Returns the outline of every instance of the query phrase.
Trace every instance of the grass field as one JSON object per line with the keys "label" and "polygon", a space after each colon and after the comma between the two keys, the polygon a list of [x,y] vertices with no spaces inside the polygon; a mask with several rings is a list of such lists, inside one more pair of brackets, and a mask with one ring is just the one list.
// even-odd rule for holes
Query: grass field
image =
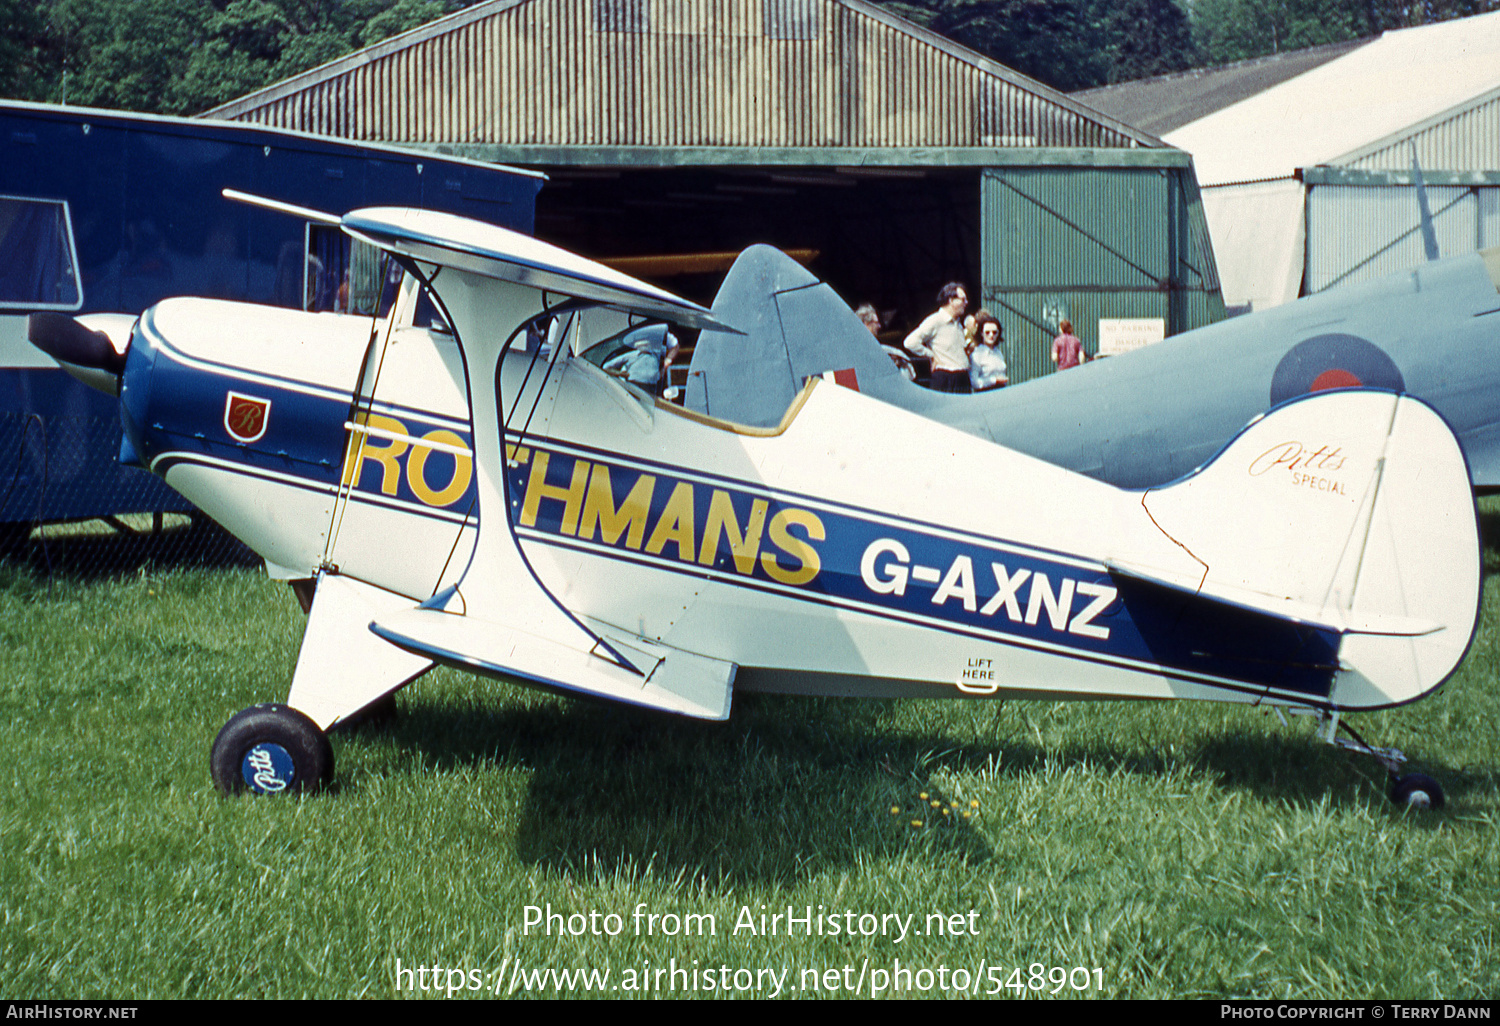
{"label": "grass field", "polygon": [[[1448,808],[1433,814],[1391,805],[1378,765],[1313,741],[1311,723],[1245,708],[1193,705],[884,702],[741,696],[729,724],[699,724],[560,699],[441,671],[402,694],[396,722],[336,737],[336,788],[309,800],[221,799],[208,783],[207,750],[223,721],[247,704],[284,698],[303,621],[291,594],[252,570],[152,570],[88,581],[0,566],[0,789],[0,995],[11,998],[363,997],[573,993],[754,995],[1051,996],[1342,998],[1490,997],[1500,991],[1500,702],[1495,684],[1500,613],[1491,579],[1482,628],[1464,668],[1435,698],[1355,722],[1374,743],[1399,746],[1447,789]],[[1500,506],[1485,504],[1487,572],[1499,570]],[[528,905],[559,917],[529,926]],[[815,930],[784,923],[788,905]]]}

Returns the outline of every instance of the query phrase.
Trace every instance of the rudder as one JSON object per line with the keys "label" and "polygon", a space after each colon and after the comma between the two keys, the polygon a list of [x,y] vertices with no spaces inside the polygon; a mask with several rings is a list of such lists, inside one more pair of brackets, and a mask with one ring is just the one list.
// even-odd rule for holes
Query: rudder
{"label": "rudder", "polygon": [[762,427],[776,427],[808,377],[839,373],[841,382],[880,399],[910,408],[921,406],[930,394],[907,381],[853,311],[831,288],[785,254],[770,246],[756,245],[740,254],[721,286],[712,306],[713,316],[744,334],[704,329],[694,349],[684,403],[688,409],[737,423]]}
{"label": "rudder", "polygon": [[1208,464],[1178,482],[1142,493],[1142,504],[1160,530],[1202,564],[1199,594],[1333,627],[1344,633],[1331,703],[1343,708],[1375,708],[1409,702],[1438,687],[1462,661],[1477,625],[1480,576],[1478,527],[1468,470],[1458,442],[1442,419],[1420,400],[1387,392],[1342,389],[1286,403],[1253,422]]}

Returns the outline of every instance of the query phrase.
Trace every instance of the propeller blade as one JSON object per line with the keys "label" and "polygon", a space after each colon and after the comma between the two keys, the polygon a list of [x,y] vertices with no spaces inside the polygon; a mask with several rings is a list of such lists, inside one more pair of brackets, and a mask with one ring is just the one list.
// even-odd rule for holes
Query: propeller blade
{"label": "propeller blade", "polygon": [[58,361],[86,368],[95,368],[118,376],[123,371],[125,363],[125,354],[116,350],[105,332],[93,330],[64,314],[52,313],[32,313],[28,319],[28,338],[31,343]]}

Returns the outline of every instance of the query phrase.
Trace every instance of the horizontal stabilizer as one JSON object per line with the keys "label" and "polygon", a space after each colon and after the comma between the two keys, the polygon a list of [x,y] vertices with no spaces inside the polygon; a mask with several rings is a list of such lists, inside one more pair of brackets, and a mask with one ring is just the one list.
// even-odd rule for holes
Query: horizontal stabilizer
{"label": "horizontal stabilizer", "polygon": [[725,720],[729,714],[735,665],[641,639],[595,624],[590,625],[621,658],[632,662],[639,672],[620,665],[597,647],[590,651],[505,624],[428,608],[418,608],[384,617],[370,624],[370,631],[400,648],[444,664],[491,676],[515,677],[546,687],[708,720]]}
{"label": "horizontal stabilizer", "polygon": [[1109,565],[1117,573],[1337,633],[1339,668],[1330,700],[1341,709],[1378,708],[1413,701],[1440,685],[1461,662],[1477,627],[1480,590],[1478,527],[1468,470],[1458,442],[1440,416],[1418,399],[1381,390],[1344,389],[1315,393],[1281,405],[1250,424],[1211,461],[1185,479],[1140,493],[1141,506],[1170,545],[1152,556],[1119,550]]}
{"label": "horizontal stabilizer", "polygon": [[1129,578],[1238,608],[1266,614],[1342,634],[1372,634],[1415,637],[1441,630],[1443,625],[1435,621],[1386,613],[1339,609],[1333,606],[1303,602],[1290,598],[1280,598],[1216,584],[1206,588],[1201,579],[1167,575],[1131,565],[1122,560],[1105,560],[1105,567],[1111,574]]}

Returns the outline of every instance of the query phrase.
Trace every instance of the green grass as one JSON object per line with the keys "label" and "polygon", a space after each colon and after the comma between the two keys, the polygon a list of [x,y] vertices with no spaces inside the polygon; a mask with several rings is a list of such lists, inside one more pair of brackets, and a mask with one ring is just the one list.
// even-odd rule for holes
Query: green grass
{"label": "green grass", "polygon": [[[253,571],[144,572],[122,579],[68,583],[0,565],[0,789],[0,955],[4,997],[395,997],[397,968],[611,970],[611,985],[669,966],[779,972],[796,989],[808,970],[867,970],[906,968],[910,985],[947,997],[936,971],[1002,966],[1000,981],[1030,982],[1030,965],[1099,968],[1103,986],[1080,996],[1329,998],[1490,996],[1500,990],[1500,872],[1496,588],[1490,587],[1481,632],[1462,671],[1432,700],[1355,721],[1373,743],[1399,746],[1447,789],[1449,807],[1435,814],[1392,806],[1377,764],[1315,742],[1310,722],[1220,705],[876,702],[740,695],[729,724],[701,724],[559,699],[442,670],[402,694],[395,724],[336,736],[337,780],[333,791],[306,800],[221,799],[208,783],[207,750],[222,722],[248,703],[284,699],[303,619],[290,593]],[[764,907],[898,915],[974,913],[974,936],[761,936],[732,931],[739,913]],[[620,936],[547,936],[523,926],[526,905],[622,916]],[[636,936],[631,912],[716,917],[715,936]]]}

